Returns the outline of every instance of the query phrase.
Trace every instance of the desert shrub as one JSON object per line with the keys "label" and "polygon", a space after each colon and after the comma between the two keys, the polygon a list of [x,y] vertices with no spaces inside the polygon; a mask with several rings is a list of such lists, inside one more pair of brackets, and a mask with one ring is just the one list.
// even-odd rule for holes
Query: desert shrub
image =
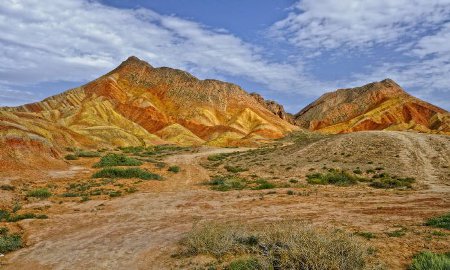
{"label": "desert shrub", "polygon": [[375,176],[369,185],[372,187],[377,188],[382,188],[386,189],[393,188],[412,188],[412,183],[414,183],[416,179],[410,177],[406,178],[397,178],[390,176],[386,173],[382,173],[382,174],[375,175]]}
{"label": "desert shrub", "polygon": [[119,147],[120,150],[125,153],[129,153],[136,154],[141,152],[145,150],[147,150],[142,146],[131,146],[127,147]]}
{"label": "desert shrub", "polygon": [[170,166],[168,169],[168,171],[176,173],[180,172],[180,170],[181,170],[179,166]]}
{"label": "desert shrub", "polygon": [[234,173],[236,173],[246,171],[249,169],[245,168],[244,168],[236,166],[231,166],[227,165],[223,167],[229,172]]}
{"label": "desert shrub", "polygon": [[81,196],[79,193],[67,192],[60,195],[63,197],[77,197]]}
{"label": "desert shrub", "polygon": [[94,157],[100,157],[100,153],[93,151],[79,151],[75,154],[79,157],[91,158]]}
{"label": "desert shrub", "polygon": [[373,238],[377,238],[376,237],[373,233],[369,232],[355,232],[357,233],[353,233],[356,235],[364,238],[369,240]]}
{"label": "desert shrub", "polygon": [[1,185],[0,188],[2,190],[12,191],[15,190],[15,187],[10,185]]}
{"label": "desert shrub", "polygon": [[450,253],[442,254],[438,254],[427,251],[419,253],[415,256],[414,257],[412,263],[409,268],[411,270],[446,270],[450,269]]}
{"label": "desert shrub", "polygon": [[238,259],[231,262],[228,267],[224,268],[227,270],[255,270],[262,269],[262,267],[259,262],[258,259],[254,258],[247,258],[243,259]]}
{"label": "desert shrub", "polygon": [[428,226],[440,228],[444,228],[445,229],[450,230],[450,213],[448,213],[441,216],[431,218],[425,222],[425,225]]}
{"label": "desert shrub", "polygon": [[292,190],[288,190],[287,193],[287,195],[295,195],[295,192]]}
{"label": "desert shrub", "polygon": [[93,174],[92,178],[139,178],[145,180],[161,180],[162,178],[160,175],[153,173],[147,171],[140,168],[128,168],[124,169],[118,168],[112,168],[108,167],[110,168],[105,168]]}
{"label": "desert shrub", "polygon": [[360,169],[356,169],[352,171],[354,172],[352,173],[358,174],[362,174],[362,171]]}
{"label": "desert shrub", "polygon": [[22,243],[22,238],[20,235],[14,234],[8,234],[8,230],[4,233],[0,234],[0,253],[5,253],[17,250],[21,248],[23,244]]}
{"label": "desert shrub", "polygon": [[39,189],[34,189],[27,192],[27,196],[30,197],[34,197],[43,199],[44,198],[48,198],[53,195],[52,194],[47,188],[37,188]]}
{"label": "desert shrub", "polygon": [[296,179],[290,179],[289,182],[291,183],[295,183],[293,184],[298,183],[298,180]]}
{"label": "desert shrub", "polygon": [[316,173],[307,175],[307,182],[311,184],[329,184],[341,186],[347,186],[355,184],[358,182],[359,178],[350,174],[349,173],[344,171],[331,169],[327,172],[323,174],[321,173]]}
{"label": "desert shrub", "polygon": [[120,197],[122,195],[121,191],[110,191],[108,195],[112,198],[115,197]]}
{"label": "desert shrub", "polygon": [[[195,226],[192,231],[187,234],[181,242],[182,252],[190,257],[203,254],[215,256],[219,261],[225,256],[237,256],[241,258],[245,256],[257,259],[254,263],[261,269],[307,269],[311,270],[334,269],[364,269],[366,265],[366,258],[368,254],[368,249],[354,237],[339,231],[324,231],[296,222],[274,222],[260,225],[230,224],[223,224],[214,222]],[[249,265],[241,262],[236,265]]]}
{"label": "desert shrub", "polygon": [[7,211],[5,210],[0,210],[0,221],[13,222],[15,222],[26,219],[44,219],[49,218],[45,215],[37,215],[33,213],[28,213],[12,215]]}
{"label": "desert shrub", "polygon": [[118,166],[139,166],[143,164],[144,163],[140,161],[133,158],[131,158],[121,154],[117,154],[111,153],[102,157],[99,162],[94,165],[95,168],[103,167]]}
{"label": "desert shrub", "polygon": [[219,191],[240,190],[244,189],[247,185],[247,181],[244,179],[236,176],[230,175],[223,176],[219,175],[215,175],[217,176],[212,177],[209,182],[206,183],[211,186],[211,189]]}
{"label": "desert shrub", "polygon": [[73,154],[69,154],[64,157],[66,160],[78,160],[79,158],[77,155]]}
{"label": "desert shrub", "polygon": [[258,185],[252,188],[256,190],[271,189],[276,187],[275,184],[269,182],[265,179],[259,179],[254,182]]}

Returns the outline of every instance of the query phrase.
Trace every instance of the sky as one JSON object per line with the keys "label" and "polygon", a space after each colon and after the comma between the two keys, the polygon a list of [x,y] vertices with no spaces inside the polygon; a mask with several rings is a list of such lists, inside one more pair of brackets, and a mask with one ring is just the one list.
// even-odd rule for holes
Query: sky
{"label": "sky", "polygon": [[354,87],[391,77],[409,93],[450,111],[450,0],[257,0],[58,0],[1,0],[0,8],[0,106],[14,106],[41,100],[47,97],[84,84],[112,70],[128,57],[134,55],[156,67],[165,66],[186,70],[200,79],[212,78],[231,82],[239,85],[249,92],[257,92],[284,105],[287,111],[295,113],[324,93],[341,88]]}

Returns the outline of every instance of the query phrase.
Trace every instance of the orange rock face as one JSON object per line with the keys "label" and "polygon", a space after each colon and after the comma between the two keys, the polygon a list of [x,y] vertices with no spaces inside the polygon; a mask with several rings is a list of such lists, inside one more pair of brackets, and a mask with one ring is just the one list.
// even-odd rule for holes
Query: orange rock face
{"label": "orange rock face", "polygon": [[155,68],[135,57],[130,57],[114,70],[92,82],[80,87],[46,99],[40,102],[12,108],[0,108],[0,146],[4,149],[9,149],[8,153],[15,153],[21,144],[16,141],[23,141],[37,149],[49,149],[49,156],[54,156],[64,147],[78,147],[91,148],[172,143],[185,145],[206,144],[219,146],[253,144],[266,139],[277,138],[296,128],[270,111],[237,85],[214,80],[200,80],[185,71],[168,68]]}
{"label": "orange rock face", "polygon": [[329,133],[342,133],[367,130],[416,130],[421,132],[438,133],[450,133],[449,124],[449,113],[442,109],[414,97],[405,92],[400,86],[390,79],[387,79],[380,82],[373,83],[360,87],[349,89],[340,89],[334,92],[327,93],[306,107],[293,117],[295,122],[299,126],[313,130],[317,130]]}

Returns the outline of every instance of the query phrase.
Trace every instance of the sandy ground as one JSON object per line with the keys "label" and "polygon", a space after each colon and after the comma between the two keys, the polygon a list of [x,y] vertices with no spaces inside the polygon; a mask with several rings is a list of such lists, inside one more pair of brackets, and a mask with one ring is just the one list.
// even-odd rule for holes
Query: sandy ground
{"label": "sandy ground", "polygon": [[[414,253],[426,249],[442,252],[450,250],[449,236],[432,236],[434,229],[422,226],[424,219],[450,211],[450,194],[448,178],[448,168],[441,168],[443,164],[449,159],[442,154],[448,152],[448,138],[437,138],[443,144],[438,146],[426,136],[417,136],[413,133],[387,133],[387,137],[392,136],[396,144],[401,144],[398,163],[409,163],[406,169],[417,175],[426,188],[410,191],[380,190],[361,185],[353,187],[316,186],[295,189],[303,196],[290,196],[286,194],[287,189],[277,189],[275,194],[269,194],[265,191],[241,191],[219,192],[209,190],[201,183],[209,179],[210,172],[198,164],[210,154],[236,151],[236,149],[203,149],[199,152],[168,157],[165,162],[182,167],[181,172],[152,185],[145,191],[109,200],[93,200],[82,203],[68,202],[60,204],[52,203],[48,210],[49,220],[25,220],[18,223],[25,232],[27,247],[9,254],[2,259],[2,269],[173,269],[189,268],[181,265],[171,255],[176,251],[177,243],[195,223],[210,220],[249,222],[280,219],[301,220],[321,226],[339,227],[349,231],[371,231],[378,237],[367,242],[376,248],[376,257],[385,263],[389,269],[405,269]],[[394,231],[402,227],[407,230],[403,237],[388,237],[385,232]],[[80,174],[86,173],[81,167],[71,168],[66,176],[75,178]],[[52,171],[49,176],[60,177],[62,172]],[[300,152],[323,147],[319,144]],[[444,148],[436,151],[436,147]]]}

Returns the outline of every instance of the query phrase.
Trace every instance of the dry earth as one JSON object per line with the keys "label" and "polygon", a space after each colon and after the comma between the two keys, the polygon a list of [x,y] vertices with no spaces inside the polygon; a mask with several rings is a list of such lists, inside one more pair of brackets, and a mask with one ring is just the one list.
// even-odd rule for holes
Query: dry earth
{"label": "dry earth", "polygon": [[[285,187],[272,190],[213,191],[201,183],[208,181],[210,175],[223,172],[223,165],[205,168],[201,164],[207,163],[206,157],[212,154],[233,152],[238,149],[201,148],[195,151],[170,156],[165,159],[167,163],[180,166],[182,170],[177,174],[165,174],[165,181],[151,181],[143,183],[137,193],[115,198],[96,199],[85,202],[53,199],[29,202],[24,208],[43,210],[50,218],[45,220],[24,220],[17,223],[18,229],[25,231],[26,247],[1,258],[1,269],[179,269],[195,268],[201,261],[194,259],[178,259],[171,256],[177,249],[177,242],[198,222],[210,220],[251,222],[273,220],[301,220],[322,227],[327,226],[338,227],[350,232],[371,232],[377,237],[366,241],[376,249],[375,257],[386,265],[388,269],[404,269],[416,252],[427,249],[439,252],[450,251],[450,245],[448,231],[422,226],[425,219],[450,211],[450,137],[402,132],[362,132],[349,134],[322,137],[306,142],[302,140],[283,140],[267,151],[240,149],[241,153],[230,155],[225,162],[248,167],[249,171],[242,173],[243,177],[253,174],[263,177],[272,177],[275,182],[285,183]],[[320,171],[322,166],[336,168],[353,169],[357,166],[364,170],[382,165],[384,171],[402,176],[413,176],[418,180],[412,190],[374,189],[364,184],[348,187],[306,185],[303,178],[310,171]],[[37,172],[14,175],[2,172],[0,183],[15,185],[29,181],[37,184],[41,182],[75,181],[91,176],[93,160],[72,161],[70,167],[63,171]],[[400,237],[389,237],[386,233],[401,229],[406,233]],[[14,196],[5,191],[0,191],[3,204]],[[287,179],[298,178],[301,183],[289,185]],[[295,190],[298,195],[288,195],[287,190]],[[442,231],[444,235],[436,236],[433,231]]]}

